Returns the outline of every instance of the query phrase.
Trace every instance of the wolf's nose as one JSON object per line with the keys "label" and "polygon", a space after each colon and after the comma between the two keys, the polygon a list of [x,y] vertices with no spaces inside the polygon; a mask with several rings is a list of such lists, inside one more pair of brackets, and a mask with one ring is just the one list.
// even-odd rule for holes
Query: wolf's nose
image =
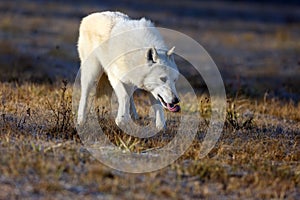
{"label": "wolf's nose", "polygon": [[172,104],[177,104],[181,101],[176,97],[174,97],[172,101]]}

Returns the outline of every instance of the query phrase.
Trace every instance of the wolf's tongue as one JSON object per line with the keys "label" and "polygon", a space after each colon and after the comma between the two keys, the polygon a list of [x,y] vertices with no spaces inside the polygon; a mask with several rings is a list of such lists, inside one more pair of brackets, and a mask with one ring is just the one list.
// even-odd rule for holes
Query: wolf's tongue
{"label": "wolf's tongue", "polygon": [[167,109],[172,112],[176,112],[180,111],[180,106],[179,105],[169,104],[167,102]]}

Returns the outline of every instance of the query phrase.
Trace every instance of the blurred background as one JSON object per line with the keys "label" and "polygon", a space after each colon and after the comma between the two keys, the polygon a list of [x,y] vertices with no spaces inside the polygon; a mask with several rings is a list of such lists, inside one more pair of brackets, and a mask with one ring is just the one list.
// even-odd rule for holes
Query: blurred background
{"label": "blurred background", "polygon": [[19,84],[30,82],[41,84],[47,83],[51,84],[58,80],[65,79],[73,82],[80,65],[77,50],[77,44],[78,30],[81,18],[91,13],[108,10],[124,12],[133,18],[145,17],[154,21],[157,26],[173,29],[186,34],[198,41],[208,52],[216,63],[222,75],[229,95],[244,95],[254,98],[262,98],[266,93],[271,97],[298,102],[300,98],[300,2],[296,1],[206,1],[188,0],[184,1],[176,0],[171,1],[151,0],[115,0],[103,1],[91,0],[87,1],[69,0],[62,1],[58,0],[49,1],[35,0],[17,0],[13,1],[0,1],[0,82],[15,82]]}

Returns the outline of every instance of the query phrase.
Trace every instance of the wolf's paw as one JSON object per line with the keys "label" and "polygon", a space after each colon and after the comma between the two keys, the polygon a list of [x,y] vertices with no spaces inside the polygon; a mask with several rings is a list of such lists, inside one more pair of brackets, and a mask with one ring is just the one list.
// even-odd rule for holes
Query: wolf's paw
{"label": "wolf's paw", "polygon": [[161,130],[165,130],[166,129],[166,125],[165,121],[157,120],[156,123],[156,128],[160,131]]}
{"label": "wolf's paw", "polygon": [[77,121],[77,125],[80,126],[84,124],[85,122],[85,117],[82,115],[78,115]]}
{"label": "wolf's paw", "polygon": [[131,113],[131,115],[132,119],[137,120],[139,119],[139,115],[135,112]]}
{"label": "wolf's paw", "polygon": [[129,124],[130,120],[130,118],[128,117],[121,116],[123,117],[117,117],[115,120],[116,125],[120,128],[125,127]]}

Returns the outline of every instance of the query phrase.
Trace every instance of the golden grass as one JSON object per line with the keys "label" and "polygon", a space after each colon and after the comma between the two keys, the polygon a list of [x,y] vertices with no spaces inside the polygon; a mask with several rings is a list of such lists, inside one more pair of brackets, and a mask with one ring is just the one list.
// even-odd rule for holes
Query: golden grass
{"label": "golden grass", "polygon": [[[1,116],[0,122],[1,126],[0,147],[2,154],[0,161],[0,170],[1,178],[0,185],[6,188],[6,197],[12,196],[17,197],[21,194],[30,197],[35,194],[42,198],[60,194],[75,195],[91,198],[101,194],[107,197],[121,198],[125,195],[125,199],[145,197],[142,195],[147,193],[149,198],[220,198],[224,197],[263,198],[294,198],[299,195],[300,173],[299,162],[300,158],[299,139],[299,113],[295,111],[300,106],[289,102],[285,103],[275,100],[265,98],[260,101],[243,98],[228,100],[227,117],[223,134],[215,147],[203,160],[198,158],[202,139],[206,124],[203,122],[192,145],[180,159],[166,168],[159,171],[140,175],[134,175],[114,171],[102,165],[87,152],[81,144],[74,128],[71,110],[71,85],[65,82],[52,85],[39,85],[27,83],[20,85],[9,83],[1,83],[1,104],[0,108]],[[107,119],[102,125],[105,133],[111,140],[122,149],[139,153],[149,148],[163,146],[168,140],[162,134],[149,139],[139,139],[125,134],[115,126],[113,120]],[[210,100],[204,97],[199,97],[199,111],[209,121]],[[164,134],[172,135],[177,128],[170,122],[169,127]],[[145,95],[137,97],[138,102],[145,102]],[[141,117],[148,112],[139,110]]]}

